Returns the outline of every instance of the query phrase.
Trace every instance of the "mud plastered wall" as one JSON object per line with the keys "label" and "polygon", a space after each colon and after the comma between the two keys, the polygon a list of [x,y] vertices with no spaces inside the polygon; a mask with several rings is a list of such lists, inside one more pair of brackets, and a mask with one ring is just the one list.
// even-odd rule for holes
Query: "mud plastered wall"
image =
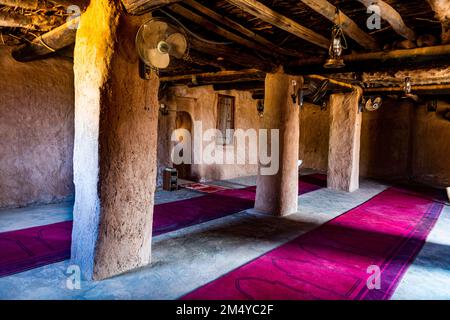
{"label": "mud plastered wall", "polygon": [[321,171],[326,171],[328,163],[329,124],[329,110],[325,109],[313,104],[305,103],[300,112],[300,129],[299,159],[303,160],[302,168],[309,168]]}
{"label": "mud plastered wall", "polygon": [[[450,103],[438,99],[437,106],[437,112],[428,112],[425,103],[418,104],[410,100],[392,100],[386,99],[380,109],[374,112],[363,112],[361,139],[360,175],[366,177],[388,179],[410,179],[414,181],[438,187],[450,186],[450,121],[444,119],[443,115],[450,110]],[[329,131],[329,109],[321,110],[319,106],[305,104],[300,114],[300,149],[299,158],[303,160],[303,167],[326,171],[327,167]]]}
{"label": "mud plastered wall", "polygon": [[[251,128],[258,129],[260,118],[257,113],[256,106],[257,101],[251,98],[251,92],[233,90],[221,91],[214,91],[212,86],[206,86],[191,88],[184,86],[176,86],[169,89],[165,96],[160,102],[165,104],[171,110],[167,116],[159,115],[158,140],[158,184],[161,185],[161,173],[165,165],[170,164],[170,149],[173,143],[167,139],[176,127],[175,118],[177,112],[186,112],[191,116],[193,125],[195,121],[201,121],[203,133],[209,129],[215,129],[217,125],[217,102],[219,94],[227,95],[235,97],[235,108],[234,125],[236,129],[241,129],[246,130]],[[191,168],[192,172],[192,176],[199,180],[208,180],[227,179],[241,176],[254,175],[257,173],[257,164],[226,164],[222,165],[212,164],[193,164]],[[233,146],[223,146],[217,145],[216,148],[222,148],[224,153],[231,152]],[[204,148],[210,142],[203,142]],[[246,144],[246,154],[248,154],[248,144]],[[190,133],[195,136],[196,132]]]}
{"label": "mud plastered wall", "polygon": [[438,101],[436,112],[428,112],[426,106],[423,105],[415,107],[412,122],[413,131],[411,144],[412,148],[411,155],[412,160],[411,165],[413,178],[417,181],[438,186],[445,187],[450,186],[450,121],[444,119],[443,115],[450,111],[450,105],[449,101]]}
{"label": "mud plastered wall", "polygon": [[59,57],[34,62],[22,63],[16,62],[11,56],[11,49],[6,47],[0,47],[0,164],[0,207],[18,207],[38,203],[50,203],[65,199],[73,194],[73,171],[72,167],[74,126],[73,122],[74,108],[73,65],[69,59]]}

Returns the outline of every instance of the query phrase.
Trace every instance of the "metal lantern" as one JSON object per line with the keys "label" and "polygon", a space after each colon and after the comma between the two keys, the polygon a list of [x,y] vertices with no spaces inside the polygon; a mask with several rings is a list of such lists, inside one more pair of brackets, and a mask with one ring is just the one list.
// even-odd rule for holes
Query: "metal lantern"
{"label": "metal lantern", "polygon": [[405,96],[407,96],[411,94],[412,88],[411,78],[407,77],[406,76],[404,86]]}
{"label": "metal lantern", "polygon": [[261,100],[261,99],[257,101],[257,107],[256,105],[257,111],[259,116],[262,117],[264,113],[264,100]]}
{"label": "metal lantern", "polygon": [[170,110],[168,109],[167,105],[166,105],[162,103],[161,102],[159,110],[162,116],[163,115],[168,115]]}
{"label": "metal lantern", "polygon": [[343,50],[347,48],[347,43],[344,34],[340,25],[340,17],[338,9],[336,12],[338,22],[333,26],[332,33],[331,41],[329,51],[329,58],[324,65],[324,68],[341,68],[345,66],[344,61],[342,57]]}

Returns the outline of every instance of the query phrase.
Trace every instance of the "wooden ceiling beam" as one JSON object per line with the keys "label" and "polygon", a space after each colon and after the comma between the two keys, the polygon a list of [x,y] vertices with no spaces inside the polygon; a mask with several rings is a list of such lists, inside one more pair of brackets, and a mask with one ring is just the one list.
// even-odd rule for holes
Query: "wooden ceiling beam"
{"label": "wooden ceiling beam", "polygon": [[351,90],[349,91],[357,90],[357,87],[351,84],[346,82],[340,81],[327,77],[326,77],[319,75],[308,75],[304,77],[306,78],[314,81],[319,81],[321,82],[326,80],[327,81],[331,84],[335,86],[339,87],[347,91]]}
{"label": "wooden ceiling beam", "polygon": [[71,45],[75,42],[77,27],[79,21],[79,17],[73,19],[66,23],[34,39],[30,44],[26,44],[16,49],[12,52],[12,56],[18,61],[24,62],[31,61]]}
{"label": "wooden ceiling beam", "polygon": [[448,62],[450,58],[450,45],[437,46],[409,49],[394,50],[386,52],[382,51],[365,53],[356,53],[344,56],[343,57],[346,67],[338,69],[327,69],[323,67],[326,59],[320,58],[301,59],[285,66],[285,72],[291,74],[297,75],[302,74],[326,74],[335,73],[377,71],[387,70],[394,71],[405,69],[414,69],[434,66],[448,66]]}
{"label": "wooden ceiling beam", "polygon": [[277,65],[269,60],[265,60],[255,55],[250,54],[245,51],[237,49],[227,45],[219,44],[213,44],[205,42],[195,38],[196,37],[191,37],[189,41],[192,48],[202,53],[215,57],[219,61],[224,60],[227,62],[242,66],[248,68],[254,68],[263,71],[268,72],[272,72],[277,69]]}
{"label": "wooden ceiling beam", "polygon": [[54,28],[59,24],[65,20],[55,17],[45,17],[38,15],[24,15],[14,12],[0,12],[0,27],[21,28],[30,30],[35,31],[35,30],[42,31],[48,31]]}
{"label": "wooden ceiling beam", "polygon": [[134,15],[140,15],[165,6],[176,3],[176,2],[180,2],[182,0],[122,0],[122,2],[124,6],[127,13]]}
{"label": "wooden ceiling beam", "polygon": [[198,73],[181,75],[173,76],[164,76],[160,77],[160,82],[171,82],[190,83],[194,77],[198,82],[208,83],[212,83],[216,81],[230,81],[246,79],[250,80],[259,79],[265,79],[265,73],[259,70],[255,69],[246,69],[244,70],[227,70],[216,72]]}
{"label": "wooden ceiling beam", "polygon": [[265,38],[257,34],[251,30],[234,21],[229,18],[218,13],[217,12],[206,7],[194,0],[184,0],[183,3],[188,5],[194,9],[204,14],[215,21],[222,24],[235,31],[245,36],[277,53],[281,55],[294,56],[300,56],[299,52],[292,50],[282,48],[276,45]]}
{"label": "wooden ceiling beam", "polygon": [[447,0],[428,0],[428,2],[434,11],[435,13],[436,18],[441,22],[442,27],[441,40],[443,44],[446,44],[450,43],[450,2]]}
{"label": "wooden ceiling beam", "polygon": [[330,43],[328,39],[317,33],[303,26],[291,19],[278,13],[261,3],[255,0],[226,0],[230,3],[248,13],[258,18],[298,37],[327,50]]}
{"label": "wooden ceiling beam", "polygon": [[377,5],[380,9],[380,17],[387,21],[392,27],[396,33],[411,41],[416,40],[416,36],[415,32],[406,25],[403,20],[400,14],[391,6],[387,3],[381,0],[357,0],[368,8],[373,5]]}
{"label": "wooden ceiling beam", "polygon": [[[210,56],[206,56],[203,54],[194,50],[191,48],[189,51],[189,55],[188,59],[183,60],[188,64],[192,64],[205,67],[215,67],[219,69],[220,70],[224,70],[228,69],[232,70],[235,69],[239,69],[240,66],[223,60],[218,60],[215,58]],[[169,67],[170,69],[170,64]]]}
{"label": "wooden ceiling beam", "polygon": [[363,47],[367,49],[376,50],[380,48],[377,42],[373,37],[369,35],[359,28],[357,24],[343,12],[339,10],[339,19],[336,16],[336,10],[337,8],[326,0],[301,0],[303,3],[318,13],[322,15],[332,22],[336,24],[339,20],[341,25],[343,31],[354,40]]}
{"label": "wooden ceiling beam", "polygon": [[39,8],[39,4],[40,5],[38,0],[0,0],[0,5],[4,5],[12,7],[16,7],[25,9],[30,10],[35,10]]}
{"label": "wooden ceiling beam", "polygon": [[361,77],[361,81],[365,83],[378,85],[391,86],[400,86],[404,84],[405,78],[409,77],[412,81],[414,85],[442,84],[446,83],[450,83],[450,67],[445,67],[441,68],[427,68],[412,70],[400,70],[394,73],[392,72],[381,72],[377,71],[373,72],[366,72],[362,73]]}
{"label": "wooden ceiling beam", "polygon": [[[46,33],[32,41],[32,43],[24,45],[13,51],[13,57],[19,61],[30,61],[58,50],[75,43],[76,31],[75,25],[79,22],[79,17]],[[193,38],[189,41],[194,50],[216,58],[218,62],[225,60],[224,63],[252,68],[256,68],[263,71],[270,72],[276,70],[276,65],[267,59],[267,61],[243,51],[235,49],[226,45],[212,44]]]}
{"label": "wooden ceiling beam", "polygon": [[207,30],[215,33],[223,37],[236,43],[251,49],[256,49],[266,54],[273,56],[275,53],[269,49],[250,40],[244,38],[231,32],[226,29],[221,27],[215,23],[192,11],[178,4],[174,4],[169,7],[171,11],[196,24],[201,26]]}
{"label": "wooden ceiling beam", "polygon": [[[442,84],[440,85],[413,85],[411,88],[411,93],[419,95],[450,95],[450,84]],[[404,86],[399,86],[397,87],[384,87],[368,88],[364,89],[364,94],[373,95],[383,95],[400,94],[404,94]]]}

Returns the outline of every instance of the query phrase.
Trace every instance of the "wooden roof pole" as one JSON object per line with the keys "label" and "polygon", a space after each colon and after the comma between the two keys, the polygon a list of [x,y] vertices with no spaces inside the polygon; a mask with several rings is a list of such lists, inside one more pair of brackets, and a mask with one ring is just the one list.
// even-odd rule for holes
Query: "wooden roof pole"
{"label": "wooden roof pole", "polygon": [[[450,84],[442,84],[438,85],[413,85],[411,89],[413,94],[432,95],[446,94],[450,94]],[[404,87],[400,86],[398,87],[380,87],[368,88],[364,89],[364,93],[371,94],[400,94],[404,93]]]}
{"label": "wooden roof pole", "polygon": [[389,68],[391,71],[405,69],[405,67],[411,68],[416,67],[425,67],[431,64],[434,65],[444,64],[448,65],[448,59],[450,59],[450,45],[442,45],[437,46],[409,49],[403,49],[388,51],[383,51],[363,53],[355,53],[348,55],[342,56],[346,65],[343,69],[327,69],[323,68],[325,58],[320,58],[300,59],[285,66],[286,72],[292,74],[315,74],[336,73],[349,72],[353,71],[362,72],[378,69]]}
{"label": "wooden roof pole", "polygon": [[357,0],[368,8],[373,5],[377,5],[380,9],[380,16],[389,23],[396,32],[398,34],[411,41],[416,40],[416,35],[414,31],[408,27],[407,27],[402,18],[400,14],[391,6],[385,2],[381,0]]}
{"label": "wooden roof pole", "polygon": [[16,60],[23,62],[34,60],[40,57],[56,51],[72,44],[75,42],[77,27],[79,20],[79,16],[62,25],[34,39],[30,44],[26,44],[16,49],[11,53]]}
{"label": "wooden roof pole", "polygon": [[29,10],[35,10],[39,8],[39,4],[38,0],[0,0],[0,5],[4,5],[12,7],[17,7]]}
{"label": "wooden roof pole", "polygon": [[186,80],[188,81],[195,77],[199,80],[215,79],[226,78],[231,78],[236,77],[238,78],[251,75],[251,76],[255,75],[264,79],[265,73],[256,69],[246,69],[244,70],[240,70],[236,71],[228,70],[215,72],[199,73],[187,74],[183,75],[171,76],[161,76],[160,79],[161,82],[182,81]]}
{"label": "wooden roof pole", "polygon": [[[344,13],[341,11],[339,11],[339,17],[341,26],[343,31],[354,40],[363,47],[367,49],[376,50],[380,48],[377,42],[373,37],[369,35],[359,28],[357,24]],[[326,0],[301,0],[303,3],[318,13],[322,15],[332,22],[336,24],[336,12],[337,8]]]}
{"label": "wooden roof pole", "polygon": [[172,4],[178,2],[182,1],[180,0],[122,0],[122,2],[124,6],[127,13],[134,15],[140,15],[149,12],[158,8]]}
{"label": "wooden roof pole", "polygon": [[186,8],[178,4],[174,4],[169,7],[171,11],[172,11],[190,21],[203,27],[208,30],[213,32],[227,39],[249,48],[253,49],[257,49],[262,52],[269,55],[274,56],[275,52],[251,40],[242,37],[221,27],[215,23],[210,21],[202,16],[193,12]]}
{"label": "wooden roof pole", "polygon": [[230,28],[239,33],[268,48],[277,53],[292,56],[299,56],[298,52],[294,50],[290,50],[282,48],[263,37],[257,34],[251,30],[234,21],[229,18],[218,13],[206,7],[194,0],[185,0],[182,2],[204,14],[210,18]]}
{"label": "wooden roof pole", "polygon": [[303,26],[291,19],[278,13],[261,3],[255,0],[228,0],[228,2],[248,13],[262,20],[288,32],[300,38],[325,49],[329,48],[330,41],[321,35]]}
{"label": "wooden roof pole", "polygon": [[358,86],[353,85],[345,82],[336,80],[328,77],[326,77],[319,75],[306,75],[305,78],[322,81],[326,80],[330,83],[337,86],[347,89],[352,90],[357,90]]}
{"label": "wooden roof pole", "polygon": [[38,15],[24,15],[14,12],[0,12],[0,27],[18,28],[22,28],[30,30],[48,31],[55,27],[58,23],[59,20],[59,24],[64,21],[55,17],[45,17]]}

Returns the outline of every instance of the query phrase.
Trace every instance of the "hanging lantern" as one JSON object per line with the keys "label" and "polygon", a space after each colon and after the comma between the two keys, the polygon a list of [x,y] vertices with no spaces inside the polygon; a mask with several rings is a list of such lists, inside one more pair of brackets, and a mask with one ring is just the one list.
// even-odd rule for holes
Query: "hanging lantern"
{"label": "hanging lantern", "polygon": [[168,105],[166,105],[162,103],[161,102],[159,110],[162,116],[163,114],[164,116],[169,114],[169,110],[167,106]]}
{"label": "hanging lantern", "polygon": [[412,93],[412,81],[410,77],[406,77],[404,81],[404,96],[400,98],[405,99],[411,99],[415,101],[415,102],[419,102],[420,100],[419,96],[416,95]]}
{"label": "hanging lantern", "polygon": [[412,90],[412,85],[411,80],[408,76],[407,78],[406,76],[405,81],[404,87],[405,95],[406,96],[410,95]]}
{"label": "hanging lantern", "polygon": [[262,117],[264,113],[264,104],[263,99],[262,101],[261,99],[257,101],[257,107],[256,105],[257,111],[259,116]]}
{"label": "hanging lantern", "polygon": [[332,33],[331,42],[329,50],[329,58],[324,65],[324,68],[341,68],[345,66],[344,61],[342,57],[343,50],[347,48],[347,43],[344,34],[340,25],[340,17],[338,9],[336,12],[338,22],[333,26]]}

